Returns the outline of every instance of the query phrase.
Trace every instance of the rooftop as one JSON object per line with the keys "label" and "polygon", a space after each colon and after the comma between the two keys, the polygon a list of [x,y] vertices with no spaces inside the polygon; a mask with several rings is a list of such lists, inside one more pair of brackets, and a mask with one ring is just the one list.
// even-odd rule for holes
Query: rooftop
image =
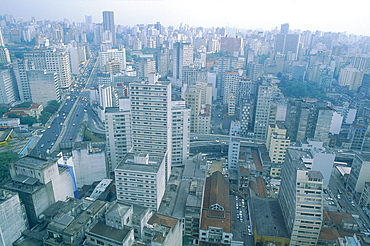
{"label": "rooftop", "polygon": [[148,173],[157,173],[163,160],[164,156],[155,155],[153,154],[149,155],[149,160],[147,164],[134,162],[134,156],[141,153],[128,153],[122,161],[116,168],[116,170],[122,170],[139,172]]}
{"label": "rooftop", "polygon": [[20,160],[15,161],[15,165],[17,166],[21,166],[34,169],[42,169],[55,164],[57,162],[48,160],[30,156],[25,156],[25,157],[18,159]]}
{"label": "rooftop", "polygon": [[257,197],[252,197],[252,207],[251,205],[252,210],[251,212],[253,219],[254,224],[256,228],[258,236],[266,236],[282,238],[290,238],[289,234],[286,228],[280,206],[277,200],[273,199]]}
{"label": "rooftop", "polygon": [[130,232],[130,230],[126,229],[117,229],[106,225],[102,222],[98,222],[97,224],[93,226],[88,233],[97,235],[102,236],[109,239],[113,240],[117,242],[123,242],[124,240]]}

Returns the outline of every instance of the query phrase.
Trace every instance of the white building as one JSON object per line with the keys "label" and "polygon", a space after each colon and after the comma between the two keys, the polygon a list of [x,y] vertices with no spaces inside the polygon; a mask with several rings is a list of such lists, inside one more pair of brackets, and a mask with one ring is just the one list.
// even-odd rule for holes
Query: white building
{"label": "white building", "polygon": [[118,61],[121,65],[124,71],[126,68],[126,53],[125,49],[120,50],[116,49],[108,49],[107,51],[99,52],[99,63],[101,67],[105,66],[108,61],[114,60]]}
{"label": "white building", "polygon": [[230,132],[230,137],[228,153],[228,170],[237,170],[238,168],[239,157],[240,147],[240,122],[231,121]]}
{"label": "white building", "polygon": [[59,49],[53,48],[55,49],[40,49],[27,52],[24,54],[24,58],[28,61],[31,66],[34,69],[46,70],[48,72],[53,72],[57,73],[59,85],[59,88],[68,88],[71,84],[72,80],[71,73],[69,53],[63,49]]}
{"label": "white building", "polygon": [[19,100],[17,86],[15,77],[12,70],[8,68],[9,69],[0,69],[0,104],[9,104]]}
{"label": "white building", "polygon": [[171,108],[172,116],[172,166],[179,165],[184,165],[189,155],[190,143],[190,109],[186,108],[185,101],[172,101],[172,110]]}
{"label": "white building", "polygon": [[154,210],[158,210],[164,194],[166,178],[165,173],[165,156],[152,155],[148,153],[128,153],[117,167],[115,170],[116,190],[117,194],[117,200],[127,203],[140,205],[151,208]]}
{"label": "white building", "polygon": [[132,146],[132,134],[131,117],[131,113],[129,104],[129,100],[127,99],[127,104],[122,104],[125,106],[121,108],[115,107],[105,109],[104,118],[104,122],[106,131],[106,135],[107,151],[106,150],[107,158],[107,172],[113,172],[116,167],[122,160],[124,156],[128,153]]}
{"label": "white building", "polygon": [[84,143],[80,144],[75,144],[75,145],[72,151],[72,160],[77,187],[80,188],[85,185],[90,185],[94,182],[104,179],[107,175],[106,157],[104,149],[105,144],[99,143]]}
{"label": "white building", "polygon": [[171,100],[171,86],[170,82],[158,81],[155,74],[151,74],[149,78],[149,82],[135,83],[131,83],[129,91],[131,104],[132,120],[133,151],[137,152],[152,153],[162,156],[166,155],[166,176],[168,181],[171,172],[172,154],[172,118],[171,109],[172,105]]}

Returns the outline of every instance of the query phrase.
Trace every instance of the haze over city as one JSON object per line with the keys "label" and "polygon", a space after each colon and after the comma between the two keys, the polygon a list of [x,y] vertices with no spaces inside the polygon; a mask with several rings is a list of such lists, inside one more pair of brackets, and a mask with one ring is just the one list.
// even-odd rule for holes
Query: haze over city
{"label": "haze over city", "polygon": [[115,11],[115,20],[118,25],[129,25],[153,23],[159,21],[165,25],[178,25],[182,23],[192,26],[200,26],[209,27],[226,26],[244,29],[257,29],[270,30],[278,27],[280,23],[290,23],[290,29],[314,30],[337,32],[347,32],[347,34],[370,35],[370,16],[368,12],[370,1],[358,0],[351,1],[347,0],[338,1],[332,0],[321,1],[317,0],[310,1],[300,0],[285,0],[277,1],[265,0],[259,1],[223,0],[209,1],[211,0],[199,1],[191,0],[187,1],[153,0],[110,0],[106,1],[94,0],[72,0],[58,1],[36,0],[32,1],[22,0],[2,0],[2,13],[13,15],[17,20],[23,17],[24,21],[33,17],[40,19],[61,20],[65,18],[72,22],[84,22],[84,15],[93,15],[93,22],[102,22],[101,11],[108,10]]}

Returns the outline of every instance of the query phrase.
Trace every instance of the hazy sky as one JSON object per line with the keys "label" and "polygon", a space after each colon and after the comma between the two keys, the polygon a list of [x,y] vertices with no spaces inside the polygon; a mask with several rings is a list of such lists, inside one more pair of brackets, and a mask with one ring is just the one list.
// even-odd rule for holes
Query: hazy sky
{"label": "hazy sky", "polygon": [[83,22],[85,15],[92,15],[93,22],[102,22],[101,12],[105,10],[113,10],[115,14],[115,24],[128,25],[154,23],[158,21],[165,25],[178,25],[185,22],[191,26],[215,27],[220,26],[227,26],[248,29],[260,28],[268,31],[284,23],[290,23],[290,29],[315,30],[352,33],[370,36],[370,0],[364,0],[0,0],[0,14],[12,14],[17,20],[21,17],[28,21],[32,16],[38,19],[62,20],[66,18],[71,21]]}

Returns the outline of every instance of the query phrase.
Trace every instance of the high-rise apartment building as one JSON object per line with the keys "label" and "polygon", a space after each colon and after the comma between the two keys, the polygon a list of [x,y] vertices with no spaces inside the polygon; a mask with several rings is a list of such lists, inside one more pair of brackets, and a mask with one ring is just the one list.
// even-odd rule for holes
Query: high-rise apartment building
{"label": "high-rise apartment building", "polygon": [[258,87],[258,91],[256,107],[255,112],[254,135],[255,139],[262,140],[266,140],[267,138],[267,134],[268,126],[270,119],[270,109],[274,90],[272,85],[268,82],[263,80],[263,84],[262,84]]}
{"label": "high-rise apartment building", "polygon": [[193,65],[193,60],[194,60],[193,56],[194,52],[193,49],[193,45],[189,43],[182,43],[178,42],[174,44],[173,53],[173,77],[174,79],[182,81],[183,71],[183,67],[189,67]]}
{"label": "high-rise apartment building", "polygon": [[237,58],[235,57],[220,57],[218,60],[217,67],[216,65],[217,71],[216,83],[217,93],[217,98],[219,99],[223,97],[224,76],[224,75],[226,71],[234,70],[233,69],[237,60]]}
{"label": "high-rise apartment building", "polygon": [[117,165],[121,162],[125,155],[129,152],[132,147],[132,131],[131,112],[130,108],[129,99],[123,99],[126,103],[122,103],[120,108],[116,107],[110,108],[106,108],[104,113],[105,117],[104,122],[106,131],[107,157],[107,172],[109,173],[113,172]]}
{"label": "high-rise apartment building", "polygon": [[349,90],[352,90],[357,91],[360,87],[361,86],[364,74],[364,73],[360,71],[356,68],[351,67],[347,67],[342,69],[341,70],[340,75],[338,81],[339,85],[342,86],[349,86]]}
{"label": "high-rise apartment building", "polygon": [[10,245],[21,236],[23,231],[25,231],[28,227],[28,223],[27,218],[25,212],[24,204],[21,203],[18,193],[3,189],[0,189],[0,239],[1,245]]}
{"label": "high-rise apartment building", "polygon": [[309,152],[301,150],[288,149],[282,171],[281,184],[278,200],[280,204],[284,219],[291,239],[290,244],[291,246],[316,245],[322,225],[323,215],[323,176],[320,171],[308,170],[304,163],[304,158]]}
{"label": "high-rise apartment building", "polygon": [[19,100],[17,85],[15,76],[14,75],[13,71],[10,67],[5,69],[0,69],[0,104],[9,104]]}
{"label": "high-rise apartment building", "polygon": [[115,175],[117,196],[117,200],[120,201],[132,204],[136,204],[141,206],[148,207],[154,210],[158,210],[164,194],[166,181],[165,168],[166,156],[157,155],[141,151],[140,153],[127,153],[121,162],[115,169]]}
{"label": "high-rise apartment building", "polygon": [[108,33],[109,37],[110,35],[110,39],[112,42],[113,46],[116,46],[116,33],[114,19],[114,12],[112,11],[104,11],[102,12],[103,16],[103,30]]}
{"label": "high-rise apartment building", "polygon": [[25,52],[24,57],[32,66],[33,69],[46,70],[46,72],[52,72],[57,73],[59,85],[59,88],[68,88],[71,84],[72,80],[70,66],[70,62],[69,55],[67,51],[53,48],[55,49],[39,49],[27,52]]}
{"label": "high-rise apartment building", "polygon": [[18,59],[14,61],[13,68],[17,83],[19,95],[21,101],[32,101],[31,96],[30,86],[29,83],[27,76],[28,64],[25,60]]}
{"label": "high-rise apartment building", "polygon": [[269,152],[269,155],[272,163],[277,163],[281,164],[284,163],[285,157],[286,149],[289,148],[290,142],[289,138],[288,140],[286,134],[287,128],[284,126],[282,122],[278,122],[275,124],[270,124],[268,130],[268,134],[266,146]]}
{"label": "high-rise apartment building", "polygon": [[10,54],[8,49],[5,47],[1,47],[0,45],[0,64],[10,64],[11,62]]}
{"label": "high-rise apartment building", "polygon": [[240,122],[238,122],[232,121],[231,123],[229,136],[230,136],[229,146],[228,153],[228,170],[237,170],[238,168],[239,159],[240,145]]}
{"label": "high-rise apartment building", "polygon": [[172,152],[172,138],[171,89],[171,84],[166,81],[158,81],[155,73],[149,77],[149,81],[140,83],[136,82],[130,83],[130,89],[129,89],[131,104],[133,142],[132,146],[134,152],[148,152],[166,157],[166,177],[169,178],[171,172]]}
{"label": "high-rise apartment building", "polygon": [[363,192],[363,190],[365,186],[365,182],[369,182],[370,170],[370,154],[366,153],[357,153],[352,164],[351,172],[348,178],[347,183],[347,187],[352,194],[356,196]]}
{"label": "high-rise apartment building", "polygon": [[183,166],[189,156],[190,144],[190,109],[186,108],[185,101],[172,101],[171,114],[172,112],[172,166]]}

